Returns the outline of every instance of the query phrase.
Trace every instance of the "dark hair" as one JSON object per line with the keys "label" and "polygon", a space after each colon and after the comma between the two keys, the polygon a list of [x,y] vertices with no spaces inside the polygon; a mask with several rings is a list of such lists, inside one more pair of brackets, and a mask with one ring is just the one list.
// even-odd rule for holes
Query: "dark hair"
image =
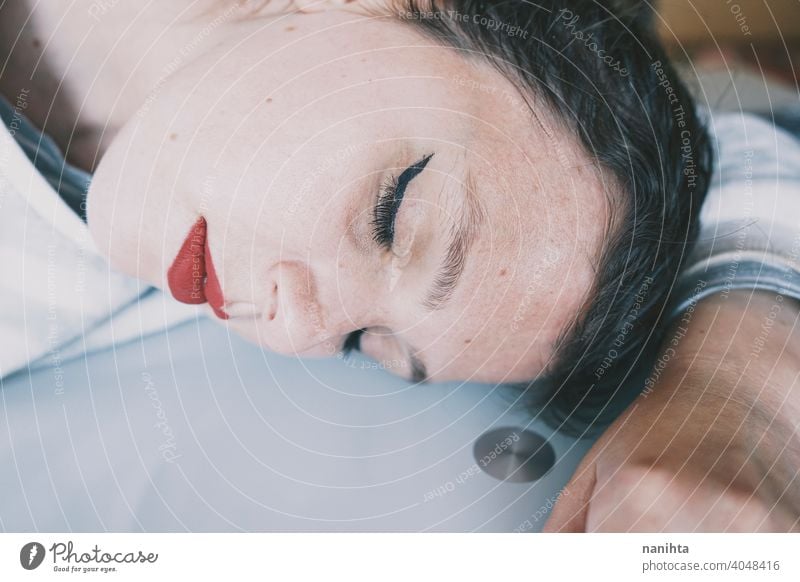
{"label": "dark hair", "polygon": [[696,113],[693,100],[669,63],[650,25],[650,15],[641,2],[604,0],[509,0],[492,2],[477,0],[403,0],[396,4],[400,16],[445,45],[486,59],[529,95],[542,98],[565,128],[577,134],[586,152],[619,186],[614,222],[601,255],[595,285],[583,310],[557,342],[551,364],[542,376],[517,387],[516,402],[560,429],[577,435],[603,426],[612,420],[642,387],[664,335],[662,321],[671,288],[698,230],[697,217],[707,190],[712,161],[707,133]]}

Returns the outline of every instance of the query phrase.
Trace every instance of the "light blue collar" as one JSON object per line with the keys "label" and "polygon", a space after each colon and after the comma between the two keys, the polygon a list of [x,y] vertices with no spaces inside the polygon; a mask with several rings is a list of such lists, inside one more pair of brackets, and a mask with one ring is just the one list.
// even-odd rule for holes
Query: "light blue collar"
{"label": "light blue collar", "polygon": [[4,96],[0,95],[0,117],[8,130],[23,150],[34,166],[76,214],[86,221],[85,203],[87,190],[91,180],[91,174],[68,163],[59,148],[49,136],[43,133],[30,122],[25,115],[28,104],[27,92],[21,91],[12,104]]}

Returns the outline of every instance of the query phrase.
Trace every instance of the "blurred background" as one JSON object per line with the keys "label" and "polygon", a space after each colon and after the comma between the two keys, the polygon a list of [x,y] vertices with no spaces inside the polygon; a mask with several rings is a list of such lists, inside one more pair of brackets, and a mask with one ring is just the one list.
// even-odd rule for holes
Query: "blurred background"
{"label": "blurred background", "polygon": [[737,110],[741,108],[767,111],[798,103],[798,68],[800,64],[800,0],[657,0],[657,27],[665,44],[689,83],[697,91],[702,83],[702,94],[697,97],[713,109]]}

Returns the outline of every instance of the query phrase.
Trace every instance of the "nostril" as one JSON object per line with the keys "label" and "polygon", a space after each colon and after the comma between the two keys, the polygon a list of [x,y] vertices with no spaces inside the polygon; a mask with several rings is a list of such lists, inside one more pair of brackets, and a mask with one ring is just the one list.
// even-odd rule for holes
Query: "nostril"
{"label": "nostril", "polygon": [[[273,328],[270,332],[287,334],[292,337],[296,345],[305,344],[315,340],[326,327],[321,315],[320,306],[317,304],[313,279],[307,264],[296,261],[282,261],[275,264],[267,271],[261,290],[263,294],[261,320]],[[294,351],[302,351],[297,347]]]}
{"label": "nostril", "polygon": [[273,321],[277,315],[278,299],[278,287],[277,282],[274,282],[270,291],[270,298],[268,304],[268,309],[266,314],[269,321]]}

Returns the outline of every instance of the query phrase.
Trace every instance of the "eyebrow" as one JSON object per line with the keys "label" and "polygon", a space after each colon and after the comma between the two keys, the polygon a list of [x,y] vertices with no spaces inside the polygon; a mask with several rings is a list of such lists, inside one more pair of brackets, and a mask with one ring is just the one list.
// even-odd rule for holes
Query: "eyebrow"
{"label": "eyebrow", "polygon": [[[429,311],[440,310],[452,296],[464,269],[469,250],[485,217],[483,209],[478,199],[472,175],[467,168],[466,177],[463,190],[464,196],[458,223],[450,229],[450,238],[444,259],[422,303],[423,307]],[[411,368],[411,381],[415,383],[423,383],[428,381],[428,373],[424,362],[417,356],[418,350],[410,346],[408,355]]]}
{"label": "eyebrow", "polygon": [[483,209],[478,199],[472,175],[468,169],[464,183],[462,204],[458,222],[449,229],[449,242],[439,269],[434,277],[433,281],[422,302],[422,306],[428,311],[433,311],[441,309],[453,295],[465,267],[470,248],[485,217]]}

